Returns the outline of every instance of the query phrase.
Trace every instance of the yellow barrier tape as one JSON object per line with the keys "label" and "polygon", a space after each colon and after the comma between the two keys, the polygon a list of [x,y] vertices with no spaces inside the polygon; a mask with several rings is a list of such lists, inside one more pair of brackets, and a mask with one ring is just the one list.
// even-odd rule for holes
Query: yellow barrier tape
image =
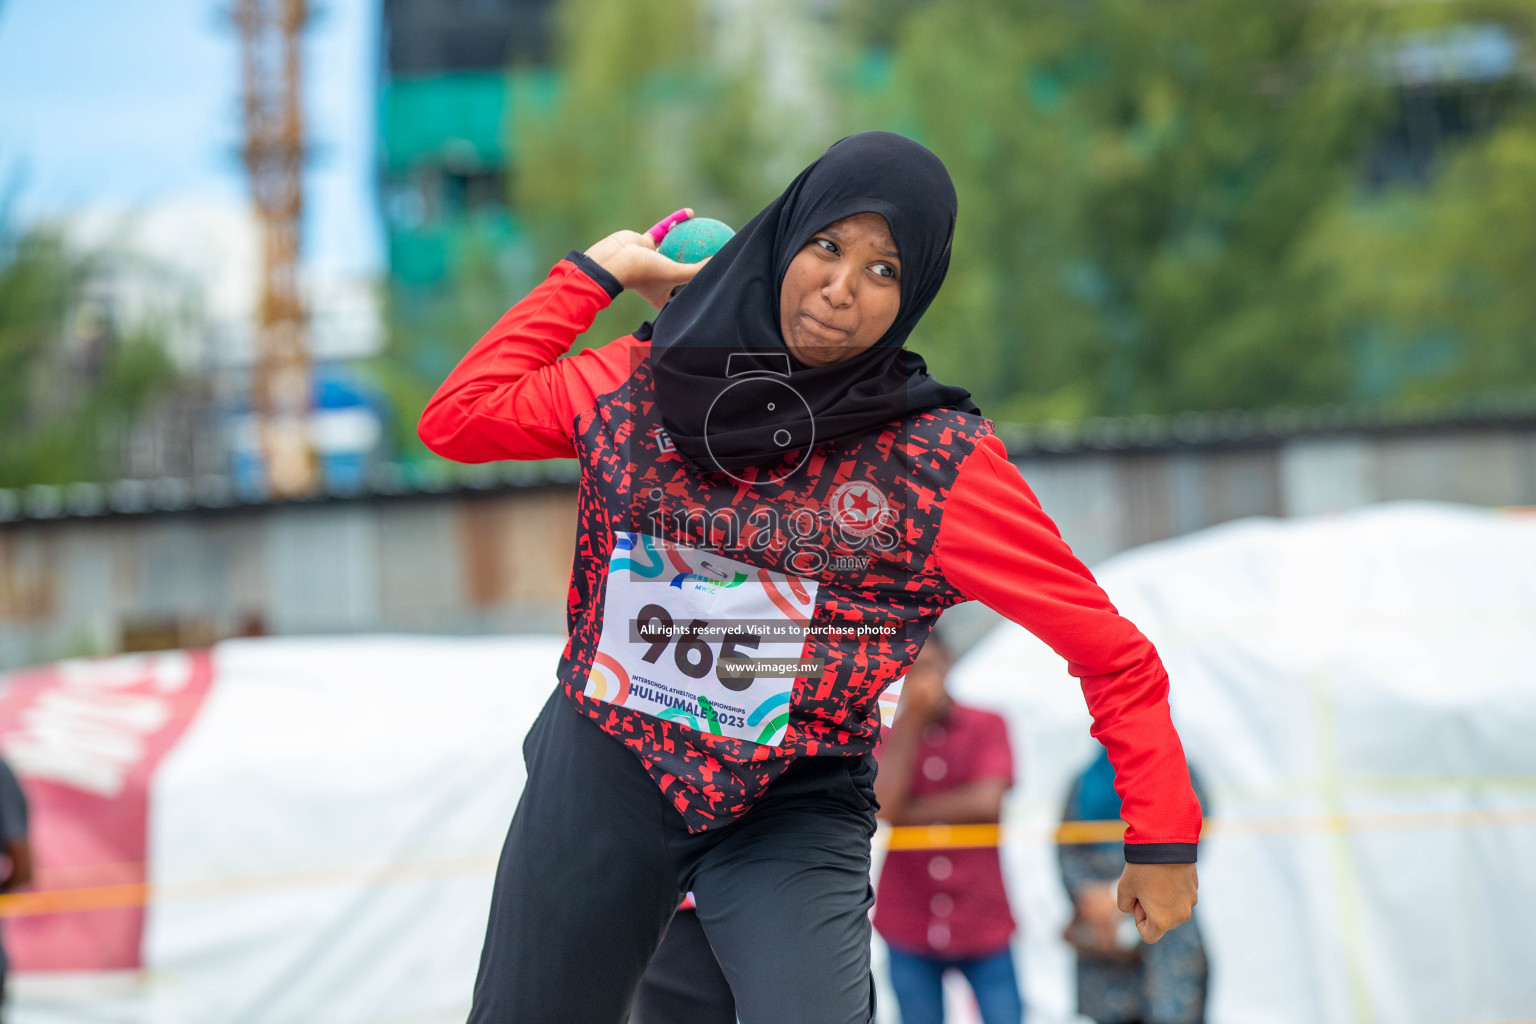
{"label": "yellow barrier tape", "polygon": [[[1453,829],[1536,826],[1536,807],[1376,813],[1294,815],[1206,819],[1200,838],[1247,836],[1281,836],[1311,834],[1340,834],[1385,831],[1429,831]],[[1005,841],[999,825],[967,825],[959,826],[898,826],[887,829],[890,849],[957,848],[999,845]],[[1062,823],[1054,830],[1053,841],[1060,846],[1122,841],[1125,825],[1123,821],[1075,821]]]}
{"label": "yellow barrier tape", "polygon": [[1001,844],[1002,829],[998,823],[986,824],[915,826],[892,827],[889,831],[888,850],[935,849],[949,849],[973,847],[995,847]]}
{"label": "yellow barrier tape", "polygon": [[[13,893],[0,895],[0,918],[109,909],[163,903],[247,895],[260,892],[356,885],[371,886],[404,882],[487,876],[493,873],[498,859],[494,855],[414,861],[367,867],[354,866],[248,876],[158,883],[132,883],[75,887]],[[117,869],[119,865],[103,865],[101,870]]]}
{"label": "yellow barrier tape", "polygon": [[0,895],[0,917],[14,917],[140,906],[150,902],[150,887],[145,883],[114,885],[12,893]]}
{"label": "yellow barrier tape", "polygon": [[[349,867],[178,882],[88,885],[0,895],[0,918],[142,906],[152,903],[229,897],[259,892],[486,876],[495,870],[496,856],[480,856],[416,861],[369,867]],[[1536,807],[1389,813],[1333,814],[1207,819],[1202,835],[1269,837],[1310,834],[1340,834],[1392,830],[1423,831],[1446,829],[1536,826]],[[999,824],[881,827],[887,850],[931,850],[999,847],[1009,840]],[[1119,821],[1069,821],[1036,838],[1062,845],[1120,842],[1126,823]],[[92,869],[76,866],[68,871],[77,876],[89,870],[120,877],[123,869],[140,865],[105,864]],[[1017,837],[1021,829],[1009,828],[1007,834]]]}

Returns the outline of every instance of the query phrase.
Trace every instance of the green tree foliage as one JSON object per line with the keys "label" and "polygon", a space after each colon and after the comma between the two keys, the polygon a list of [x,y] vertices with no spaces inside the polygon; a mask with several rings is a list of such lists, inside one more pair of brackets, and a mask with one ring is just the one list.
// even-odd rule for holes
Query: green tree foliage
{"label": "green tree foliage", "polygon": [[[1536,16],[1533,0],[1449,0],[1427,5],[1365,0],[1006,0],[846,0],[831,19],[824,3],[779,9],[807,25],[812,55],[748,24],[724,32],[702,0],[566,0],[556,100],[514,110],[512,206],[531,243],[531,264],[513,299],[555,260],[619,227],[640,228],[682,204],[740,225],[832,140],[855,130],[888,127],[933,147],[953,173],[962,206],[949,282],[911,342],[941,377],[970,387],[991,416],[1013,421],[1342,402],[1441,399],[1476,390],[1536,387],[1536,187],[1536,101],[1530,83]],[[1410,39],[1431,38],[1460,26],[1497,27],[1519,49],[1522,71],[1500,83],[1499,115],[1484,132],[1447,143],[1426,178],[1379,186],[1369,172],[1374,155],[1402,117],[1403,86],[1392,57]],[[651,315],[637,297],[622,297],[585,339],[601,344]],[[470,295],[456,354],[508,303]]]}
{"label": "green tree foliage", "polygon": [[[756,33],[727,30],[710,20],[702,0],[570,0],[559,8],[558,59],[552,97],[513,70],[511,84],[509,201],[521,237],[516,244],[470,229],[453,256],[454,275],[427,295],[397,287],[391,296],[387,350],[375,374],[396,410],[391,440],[407,459],[426,455],[413,429],[426,400],[469,346],[571,249],[581,250],[618,229],[642,230],[681,206],[740,227],[837,135],[833,112],[781,104],[766,89],[765,54]],[[577,346],[601,344],[635,329],[655,313],[642,299],[625,294],[603,313]],[[817,99],[832,92],[823,82],[803,83]]]}
{"label": "green tree foliage", "polygon": [[416,435],[416,424],[428,400],[464,353],[533,282],[506,259],[512,252],[504,240],[471,226],[460,234],[453,258],[454,272],[437,288],[426,289],[397,286],[385,292],[385,348],[380,357],[372,361],[371,372],[392,413],[387,427],[390,445],[397,458],[413,462],[431,457]]}
{"label": "green tree foliage", "polygon": [[1352,339],[1370,397],[1395,396],[1411,400],[1536,384],[1536,121],[1526,118],[1452,156],[1431,189],[1396,188],[1370,202],[1343,206],[1314,234],[1303,257],[1315,277],[1330,283],[1324,292],[1326,317]]}
{"label": "green tree foliage", "polygon": [[[1530,4],[1393,5],[1337,0],[1244,4],[1221,0],[1098,0],[1090,2],[955,0],[920,6],[895,33],[885,82],[862,97],[862,122],[907,131],[934,147],[955,175],[962,208],[951,279],[915,341],[940,373],[971,386],[995,416],[1023,419],[1313,403],[1535,383],[1536,308],[1521,281],[1532,265],[1530,224],[1536,223],[1536,189],[1530,189],[1530,132],[1524,120],[1510,121],[1423,186],[1374,194],[1365,187],[1362,161],[1396,115],[1396,86],[1385,59],[1406,35],[1470,22],[1501,25],[1529,54]],[[1369,352],[1408,362],[1391,390],[1371,386]]]}
{"label": "green tree foliage", "polygon": [[89,272],[89,259],[70,252],[48,231],[34,230],[13,237],[0,232],[0,488],[110,479],[119,475],[123,440],[141,415],[172,382],[174,374],[159,342],[148,333],[115,338],[84,353],[65,353],[71,315],[79,313],[79,288]]}
{"label": "green tree foliage", "polygon": [[[572,248],[582,249],[621,227],[640,231],[682,205],[739,227],[777,194],[797,171],[837,136],[830,111],[806,110],[772,95],[766,54],[747,22],[727,29],[710,21],[700,0],[569,0],[560,7],[560,91],[555,105],[546,109],[521,108],[514,117],[514,138],[518,156],[513,185],[513,202],[529,232],[536,265],[544,269]],[[622,296],[583,340],[604,342],[629,331],[654,312],[637,297]],[[831,94],[823,82],[813,80],[797,83],[819,99]]]}

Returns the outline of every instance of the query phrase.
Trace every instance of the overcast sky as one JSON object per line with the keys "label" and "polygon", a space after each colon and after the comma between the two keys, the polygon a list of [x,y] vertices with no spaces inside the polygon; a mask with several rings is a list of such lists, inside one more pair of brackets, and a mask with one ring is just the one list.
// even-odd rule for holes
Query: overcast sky
{"label": "overcast sky", "polygon": [[[231,0],[0,0],[0,199],[22,172],[15,210],[24,222],[88,207],[135,207],[175,198],[244,203],[247,186],[235,152],[240,141],[238,37],[221,12]],[[377,271],[383,262],[373,183],[378,0],[327,0],[307,35],[305,52],[307,132],[317,151],[306,176],[305,261],[322,274]]]}

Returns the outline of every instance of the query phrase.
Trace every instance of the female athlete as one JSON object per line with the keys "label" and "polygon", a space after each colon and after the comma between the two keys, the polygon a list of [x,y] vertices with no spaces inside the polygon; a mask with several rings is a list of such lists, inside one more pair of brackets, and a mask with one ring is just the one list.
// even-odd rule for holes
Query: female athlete
{"label": "female athlete", "polygon": [[[550,1021],[617,1024],[683,893],[689,891],[745,1024],[870,1021],[873,1013],[869,917],[874,758],[881,692],[906,671],[944,608],[977,599],[1033,631],[1069,662],[1114,765],[1127,827],[1119,899],[1149,942],[1189,917],[1196,895],[1195,850],[1202,819],[1167,703],[1168,678],[1151,643],[1117,611],[1064,542],[964,389],[939,383],[903,344],[942,286],[958,207],[950,176],[934,153],[899,135],[870,131],[837,142],[704,265],[667,261],[648,236],[622,230],[565,259],[475,345],[426,407],[418,432],[431,449],[459,462],[574,457],[581,463],[577,539],[559,684],[523,744],[529,775],[500,860],[470,1024]],[[664,311],[631,336],[561,359],[598,312],[628,287]]]}

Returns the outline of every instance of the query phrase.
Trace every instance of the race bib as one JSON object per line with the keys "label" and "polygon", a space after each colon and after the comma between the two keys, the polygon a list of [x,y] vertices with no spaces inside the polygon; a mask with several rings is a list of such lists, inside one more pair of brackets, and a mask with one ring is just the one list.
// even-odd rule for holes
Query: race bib
{"label": "race bib", "polygon": [[704,732],[775,746],[782,740],[787,724],[792,690],[797,677],[819,677],[822,665],[801,659],[817,592],[816,582],[751,566],[724,556],[662,541],[645,534],[618,532],[610,558],[600,640],[584,694]]}

